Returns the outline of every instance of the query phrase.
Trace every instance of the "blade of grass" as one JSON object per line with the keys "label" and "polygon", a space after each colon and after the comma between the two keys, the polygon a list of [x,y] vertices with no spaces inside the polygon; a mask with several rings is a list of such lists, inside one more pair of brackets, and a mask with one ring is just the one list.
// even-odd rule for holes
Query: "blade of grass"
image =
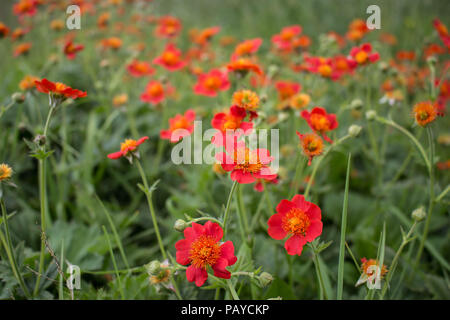
{"label": "blade of grass", "polygon": [[351,154],[349,154],[348,159],[348,163],[347,167],[345,189],[343,207],[342,211],[341,228],[340,248],[339,255],[338,275],[337,296],[337,300],[342,300],[343,288],[344,267],[345,253],[345,239],[347,220],[348,199],[349,185],[349,181],[351,162]]}
{"label": "blade of grass", "polygon": [[109,236],[105,227],[106,226],[102,226],[103,231],[107,240],[108,245],[115,272],[119,287],[120,295],[121,295],[121,299],[124,300],[124,295],[119,272],[117,266],[110,240]]}

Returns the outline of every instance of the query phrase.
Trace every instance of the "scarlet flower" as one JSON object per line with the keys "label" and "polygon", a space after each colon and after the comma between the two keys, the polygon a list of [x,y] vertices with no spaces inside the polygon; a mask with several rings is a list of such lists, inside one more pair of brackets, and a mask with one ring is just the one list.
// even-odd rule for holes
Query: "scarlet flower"
{"label": "scarlet flower", "polygon": [[358,47],[353,47],[350,52],[350,56],[359,64],[357,65],[364,65],[370,63],[376,62],[379,58],[380,57],[378,52],[372,53],[372,47],[369,43],[365,43]]}
{"label": "scarlet flower", "polygon": [[138,146],[142,144],[144,142],[150,138],[146,136],[144,136],[138,140],[128,139],[125,140],[121,145],[120,151],[114,153],[108,154],[107,158],[113,159],[117,159],[122,157],[126,157],[130,160],[134,156],[139,157],[138,152],[137,154],[138,148]]}
{"label": "scarlet flower", "polygon": [[413,111],[415,119],[418,125],[425,127],[427,124],[432,122],[436,119],[437,115],[437,110],[435,105],[430,101],[423,101],[425,102],[420,102],[418,103],[413,107]]}
{"label": "scarlet flower", "polygon": [[28,53],[31,47],[32,47],[32,43],[28,42],[17,45],[14,49],[14,57],[15,57]]}
{"label": "scarlet flower", "polygon": [[158,57],[153,60],[153,63],[161,66],[170,71],[176,71],[182,69],[186,64],[186,62],[182,60],[181,56],[182,54],[180,50],[176,48],[174,44],[168,43],[170,44],[167,44],[165,49],[163,53]]}
{"label": "scarlet flower", "polygon": [[306,201],[303,195],[295,195],[291,201],[285,199],[281,200],[276,209],[277,213],[271,216],[268,222],[268,234],[274,239],[281,240],[288,236],[288,238],[285,243],[285,248],[289,255],[301,255],[303,247],[307,242],[311,242],[316,238],[321,235],[323,226],[321,219],[321,210],[316,204]]}
{"label": "scarlet flower", "polygon": [[155,80],[151,80],[146,86],[144,93],[142,93],[140,97],[141,101],[150,103],[154,105],[155,105],[163,101],[165,97],[165,89],[161,82]]}
{"label": "scarlet flower", "polygon": [[231,171],[230,179],[241,184],[247,184],[255,182],[258,179],[272,180],[276,178],[278,174],[274,174],[268,165],[273,159],[270,153],[267,149],[260,149],[250,150],[242,140],[234,143],[225,145],[226,152],[221,152],[216,154],[216,158],[221,164],[223,169],[228,172]]}
{"label": "scarlet flower", "polygon": [[68,98],[75,99],[85,97],[87,96],[87,93],[77,89],[74,89],[62,83],[58,82],[52,82],[44,78],[42,81],[35,81],[35,83],[37,90],[43,93],[49,94],[56,98],[60,98],[64,99]]}
{"label": "scarlet flower", "polygon": [[230,89],[230,83],[226,72],[223,72],[218,69],[213,69],[207,73],[198,75],[198,80],[194,87],[194,92],[199,95],[203,95],[211,97],[215,97],[219,91],[224,91]]}
{"label": "scarlet flower", "polygon": [[279,95],[279,99],[282,101],[290,98],[301,90],[301,85],[297,83],[290,81],[278,81],[275,85]]}
{"label": "scarlet flower", "polygon": [[279,34],[274,35],[271,40],[272,40],[272,42],[278,50],[285,51],[289,51],[293,48],[292,46],[293,42],[296,38],[302,31],[302,30],[301,26],[297,25],[291,25],[293,26],[284,27]]}
{"label": "scarlet flower", "polygon": [[254,38],[256,39],[252,39],[246,40],[238,44],[235,49],[233,54],[235,58],[246,55],[250,55],[256,53],[261,45],[263,40],[260,38]]}
{"label": "scarlet flower", "polygon": [[232,130],[241,129],[244,131],[251,129],[254,125],[250,122],[244,122],[245,116],[246,118],[246,113],[245,109],[237,106],[231,106],[228,112],[222,112],[215,114],[213,118],[211,123],[212,127],[224,133],[227,130]]}
{"label": "scarlet flower", "polygon": [[206,29],[199,31],[201,32],[196,32],[193,38],[193,42],[200,46],[204,46],[209,43],[209,42],[213,36],[217,34],[221,29],[218,25],[214,27],[206,28]]}
{"label": "scarlet flower", "polygon": [[199,287],[204,284],[208,277],[207,268],[211,267],[216,277],[227,279],[231,278],[231,273],[226,268],[232,265],[238,260],[234,253],[234,247],[232,241],[227,241],[223,243],[220,242],[223,236],[223,231],[219,224],[209,221],[202,225],[193,222],[191,227],[185,228],[184,233],[185,239],[180,240],[175,244],[176,252],[176,262],[182,265],[190,265],[186,270],[186,277],[189,282],[194,282]]}
{"label": "scarlet flower", "polygon": [[189,135],[193,132],[194,128],[193,122],[194,122],[196,114],[193,110],[189,109],[183,114],[185,115],[178,114],[174,117],[169,119],[169,130],[160,130],[160,138],[170,140],[170,142],[177,142],[184,137]]}
{"label": "scarlet flower", "polygon": [[155,28],[155,33],[157,37],[164,38],[172,38],[178,35],[181,30],[182,26],[180,20],[172,16],[163,16],[158,20],[158,24],[156,30]]}
{"label": "scarlet flower", "polygon": [[[14,41],[18,39],[21,39],[28,31],[21,28],[16,28],[12,33],[11,35],[11,39]],[[1,22],[0,24],[0,35],[1,33]],[[1,39],[1,34],[0,37]]]}
{"label": "scarlet flower", "polygon": [[311,112],[311,113],[306,110],[302,111],[301,115],[307,122],[311,129],[322,134],[323,137],[327,142],[332,143],[332,140],[327,137],[326,132],[336,129],[338,127],[338,123],[336,119],[336,114],[328,114],[324,108],[318,107],[314,107]]}
{"label": "scarlet flower", "polygon": [[74,45],[72,41],[68,40],[64,46],[64,53],[68,59],[72,60],[73,59],[76,57],[76,53],[84,49],[84,46],[82,45]]}
{"label": "scarlet flower", "polygon": [[350,23],[348,31],[346,35],[346,37],[350,40],[354,41],[358,41],[362,39],[366,33],[370,31],[367,26],[365,21],[361,19],[355,19]]}
{"label": "scarlet flower", "polygon": [[115,50],[119,49],[122,45],[122,41],[120,38],[116,37],[111,37],[109,38],[108,38],[101,40],[101,44],[106,50],[106,48],[110,48]]}
{"label": "scarlet flower", "polygon": [[296,132],[300,140],[302,149],[304,154],[309,158],[308,165],[310,165],[314,157],[319,155],[322,154],[323,150],[323,142],[321,138],[317,135],[313,133],[304,134],[304,135],[300,134],[298,131]]}
{"label": "scarlet flower", "polygon": [[444,54],[446,52],[445,48],[442,47],[437,44],[431,43],[433,44],[429,44],[424,50],[424,59],[427,59],[429,56],[436,55]]}
{"label": "scarlet flower", "polygon": [[227,64],[227,67],[229,71],[233,71],[241,73],[245,75],[250,71],[251,71],[259,75],[263,74],[262,70],[257,64],[253,63],[251,59],[245,58],[238,58],[234,60]]}
{"label": "scarlet flower", "polygon": [[264,183],[278,184],[278,182],[279,182],[277,178],[269,180],[265,179],[258,179],[260,178],[256,179],[256,182],[254,186],[254,190],[258,192],[263,192],[264,190]]}
{"label": "scarlet flower", "polygon": [[254,111],[259,108],[260,99],[256,93],[250,90],[241,90],[235,92],[232,97],[232,102],[233,104],[245,109],[246,110],[251,112]]}
{"label": "scarlet flower", "polygon": [[0,38],[4,38],[5,37],[9,34],[10,30],[4,23],[0,22]]}
{"label": "scarlet flower", "polygon": [[156,71],[151,67],[149,63],[144,61],[133,60],[127,67],[127,69],[131,76],[135,77],[139,77],[151,75]]}
{"label": "scarlet flower", "polygon": [[439,19],[435,18],[433,21],[433,25],[437,32],[438,32],[439,36],[444,44],[449,50],[450,48],[450,35],[447,28]]}
{"label": "scarlet flower", "polygon": [[[384,265],[380,268],[378,260],[372,259],[367,260],[366,258],[362,258],[361,261],[362,262],[361,269],[362,273],[361,276],[357,282],[356,285],[357,286],[367,282],[371,278],[378,274],[380,280],[381,279],[382,279],[387,272],[387,269],[385,265]],[[374,284],[376,289],[380,289],[381,287],[380,283],[379,282],[375,282]]]}
{"label": "scarlet flower", "polygon": [[13,9],[13,13],[21,18],[25,16],[30,16],[30,17],[36,14],[37,10],[38,1],[36,0],[20,0],[18,3],[14,4]]}

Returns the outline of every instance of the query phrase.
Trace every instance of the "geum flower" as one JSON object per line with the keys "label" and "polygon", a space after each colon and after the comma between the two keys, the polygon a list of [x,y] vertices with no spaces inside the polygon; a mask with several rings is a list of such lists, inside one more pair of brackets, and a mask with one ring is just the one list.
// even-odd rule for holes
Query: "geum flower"
{"label": "geum flower", "polygon": [[62,83],[58,82],[52,82],[44,78],[40,81],[35,81],[36,86],[37,90],[43,93],[50,94],[53,98],[60,99],[64,99],[68,98],[75,99],[85,97],[87,96],[87,93],[77,89],[74,89]]}
{"label": "geum flower", "polygon": [[158,57],[153,60],[153,64],[159,65],[172,72],[182,69],[186,66],[186,61],[183,61],[181,51],[175,47],[175,45],[171,43],[168,43],[163,53]]}
{"label": "geum flower", "polygon": [[1,164],[0,165],[0,182],[3,181],[5,181],[11,178],[13,171],[11,167],[4,163],[3,163]]}
{"label": "geum flower", "polygon": [[85,48],[84,47],[84,46],[80,44],[81,45],[74,45],[72,41],[67,41],[64,46],[64,50],[63,48],[64,53],[69,60],[71,60],[75,58],[77,53]]}
{"label": "geum flower", "polygon": [[362,262],[361,269],[362,273],[355,286],[358,286],[364,283],[366,283],[376,289],[381,289],[381,280],[387,272],[386,266],[384,265],[380,268],[378,261],[374,259],[370,259],[362,258],[361,261]]}
{"label": "geum flower", "polygon": [[178,114],[174,117],[169,119],[169,130],[160,130],[160,138],[170,140],[170,142],[177,142],[184,137],[189,135],[193,132],[194,128],[195,112],[190,109],[183,114],[185,115]]}
{"label": "geum flower", "polygon": [[144,142],[150,138],[146,136],[144,136],[138,140],[130,139],[126,139],[125,141],[121,143],[121,146],[120,151],[112,153],[107,156],[110,159],[118,159],[122,157],[126,157],[131,163],[132,161],[132,157],[135,156],[139,159],[138,149],[139,145],[140,145]]}
{"label": "geum flower", "polygon": [[158,37],[165,38],[171,38],[177,36],[181,30],[182,26],[180,20],[172,16],[162,16],[158,21],[158,25],[156,29],[155,28],[155,33]]}
{"label": "geum flower", "polygon": [[134,77],[141,77],[151,75],[156,71],[150,66],[150,63],[143,61],[134,60],[127,66],[127,70],[130,75]]}
{"label": "geum flower", "polygon": [[223,231],[219,224],[209,221],[202,225],[193,222],[191,227],[185,228],[184,233],[185,239],[180,240],[175,244],[176,252],[176,262],[182,265],[189,265],[186,270],[186,277],[189,282],[194,282],[199,287],[204,284],[208,277],[207,268],[211,267],[216,277],[227,279],[231,278],[231,273],[226,268],[232,265],[238,260],[234,253],[234,247],[232,241],[227,241],[223,243],[220,242],[223,236]]}
{"label": "geum flower", "polygon": [[194,87],[194,93],[201,95],[212,97],[215,97],[219,91],[224,91],[230,89],[230,83],[226,72],[223,72],[218,69],[213,69],[207,73],[199,75],[197,82]]}
{"label": "geum flower", "polygon": [[233,94],[232,99],[232,103],[237,106],[244,109],[250,113],[250,121],[253,119],[258,117],[258,116],[256,111],[259,107],[260,100],[257,94],[253,91],[244,89],[244,90],[237,91]]}
{"label": "geum flower", "polygon": [[166,90],[161,82],[154,80],[150,80],[146,86],[144,93],[141,94],[140,99],[141,101],[150,103],[154,105],[158,104],[164,100],[165,96]]}
{"label": "geum flower", "polygon": [[268,234],[274,239],[281,240],[288,236],[288,238],[285,243],[285,248],[289,255],[301,255],[303,247],[306,243],[311,242],[322,233],[321,209],[316,204],[306,201],[303,195],[295,195],[291,201],[285,199],[281,200],[276,209],[277,213],[271,216],[268,222]]}
{"label": "geum flower", "polygon": [[302,148],[303,152],[308,158],[308,165],[311,165],[311,163],[314,157],[322,154],[323,152],[323,142],[321,138],[317,135],[314,133],[300,134],[298,131],[296,132],[300,140],[300,144]]}
{"label": "geum flower", "polygon": [[232,58],[231,62],[227,64],[227,68],[229,71],[233,71],[238,73],[244,76],[249,72],[253,72],[259,75],[263,75],[263,72],[259,65],[258,65],[248,58],[239,57],[239,58],[234,59]]}
{"label": "geum flower", "polygon": [[289,81],[279,81],[277,82],[276,82],[275,86],[278,92],[280,101],[283,101],[290,98],[301,90],[301,85],[295,82]]}
{"label": "geum flower", "polygon": [[332,143],[331,139],[327,137],[326,132],[336,129],[338,127],[338,123],[336,119],[336,114],[328,114],[324,108],[318,107],[314,107],[310,113],[306,110],[302,111],[301,115],[307,122],[311,129],[316,132],[320,133],[327,142]]}
{"label": "geum flower", "polygon": [[223,169],[228,172],[231,171],[230,179],[241,184],[247,184],[255,182],[258,179],[264,179],[267,181],[275,179],[278,175],[273,173],[271,169],[268,165],[273,159],[270,153],[267,149],[260,149],[250,150],[243,141],[237,141],[237,142],[230,144],[229,143],[225,145],[226,152],[221,152],[216,154],[216,158],[221,164]]}
{"label": "geum flower", "polygon": [[261,45],[263,40],[260,38],[254,38],[256,39],[252,39],[246,40],[238,44],[235,49],[233,53],[232,58],[238,58],[238,57],[250,55],[256,53]]}
{"label": "geum flower", "polygon": [[193,42],[200,46],[204,46],[208,44],[214,35],[216,35],[222,29],[218,26],[214,26],[216,27],[212,27],[204,29],[195,34],[193,38]]}
{"label": "geum flower", "polygon": [[365,43],[358,47],[353,47],[350,52],[350,56],[359,64],[357,65],[364,65],[370,63],[376,62],[380,57],[378,52],[372,53],[372,47],[369,43]]}
{"label": "geum flower", "polygon": [[432,122],[435,120],[438,114],[437,106],[430,101],[423,101],[425,102],[420,102],[414,105],[413,110],[414,116],[417,124],[423,127]]}
{"label": "geum flower", "polygon": [[253,127],[253,123],[251,122],[244,121],[247,115],[246,109],[233,105],[235,106],[231,106],[228,112],[224,112],[216,113],[213,118],[211,122],[212,127],[219,131],[212,137],[212,143],[216,145],[224,145],[225,141],[228,139],[227,136],[232,136],[235,138],[239,137],[242,134],[250,134]]}
{"label": "geum flower", "polygon": [[292,50],[293,48],[293,43],[296,38],[301,34],[302,30],[301,26],[299,25],[291,25],[293,26],[288,26],[283,28],[280,33],[273,36],[271,40],[272,40],[272,42],[278,50],[288,52]]}

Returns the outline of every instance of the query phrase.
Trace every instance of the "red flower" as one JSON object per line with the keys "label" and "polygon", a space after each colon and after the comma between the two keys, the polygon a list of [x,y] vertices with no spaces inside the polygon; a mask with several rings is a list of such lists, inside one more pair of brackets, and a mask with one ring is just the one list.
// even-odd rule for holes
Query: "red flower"
{"label": "red flower", "polygon": [[216,27],[210,27],[195,33],[192,38],[193,42],[200,46],[204,46],[208,44],[212,37],[218,33],[222,29],[218,26],[214,26]]}
{"label": "red flower", "polygon": [[256,38],[254,39],[246,40],[238,44],[235,49],[233,55],[234,58],[238,58],[238,57],[246,55],[250,55],[256,53],[261,45],[263,40],[260,38]]}
{"label": "red flower", "polygon": [[186,64],[186,62],[182,60],[181,55],[182,55],[180,50],[176,48],[174,44],[167,44],[164,52],[158,57],[153,60],[153,63],[161,66],[165,68],[170,71],[176,71],[182,69]]}
{"label": "red flower", "polygon": [[311,129],[322,134],[323,138],[330,143],[333,141],[327,137],[325,133],[328,131],[334,130],[338,127],[338,123],[336,119],[336,114],[328,114],[324,108],[318,107],[314,107],[311,113],[306,110],[302,111],[301,115],[308,123]]}
{"label": "red flower", "polygon": [[176,252],[176,262],[184,266],[190,264],[186,271],[187,281],[194,282],[198,286],[202,286],[208,278],[207,267],[211,267],[216,277],[230,280],[231,274],[226,268],[232,265],[238,260],[234,253],[234,247],[232,241],[220,242],[223,236],[223,231],[219,224],[209,221],[202,225],[193,222],[191,227],[185,228],[184,233],[185,239],[180,240],[175,244]]}
{"label": "red flower", "polygon": [[218,91],[224,91],[230,89],[230,83],[227,76],[227,73],[221,71],[217,69],[214,69],[205,74],[201,74],[198,76],[198,80],[194,88],[194,92],[199,95],[203,95],[211,97],[215,97]]}
{"label": "red flower", "polygon": [[155,33],[158,37],[165,38],[171,38],[177,36],[180,31],[181,31],[182,26],[180,20],[174,17],[170,16],[164,16],[159,19],[157,28],[155,29]]}
{"label": "red flower", "polygon": [[239,72],[245,75],[250,71],[251,71],[259,75],[262,75],[263,73],[262,69],[256,64],[251,61],[250,59],[246,58],[235,58],[237,59],[232,59],[232,60],[227,66],[228,70],[231,71]]}
{"label": "red flower", "polygon": [[72,60],[73,59],[76,57],[76,53],[84,49],[84,46],[82,45],[74,45],[72,41],[67,41],[65,45],[64,46],[64,53],[68,59]]}
{"label": "red flower", "polygon": [[272,216],[268,221],[268,233],[273,239],[280,240],[284,239],[287,236],[289,236],[285,243],[285,247],[289,255],[301,255],[303,247],[307,242],[311,242],[316,238],[321,235],[323,226],[321,219],[321,209],[313,203],[306,201],[303,195],[295,195],[291,201],[285,199],[281,200],[276,209],[277,213]]}
{"label": "red flower", "polygon": [[172,142],[178,142],[182,138],[189,135],[193,132],[194,128],[193,122],[195,119],[195,112],[189,108],[184,115],[178,114],[174,117],[169,119],[169,130],[160,130],[160,138],[169,140]]}
{"label": "red flower", "polygon": [[440,20],[436,18],[436,19],[433,20],[433,25],[437,32],[438,32],[439,36],[444,44],[449,50],[450,48],[450,35],[447,28]]}
{"label": "red flower", "polygon": [[58,82],[52,82],[44,78],[40,81],[35,81],[36,86],[37,90],[43,93],[50,94],[55,95],[53,96],[59,97],[75,99],[87,96],[87,93],[77,89],[74,89],[62,83]]}
{"label": "red flower", "polygon": [[263,180],[265,183],[278,184],[278,182],[279,182],[277,178],[269,180],[265,179],[256,179],[256,182],[254,186],[254,190],[258,192],[263,192],[264,190],[264,185]]}
{"label": "red flower", "polygon": [[121,157],[129,157],[136,154],[138,146],[150,138],[146,136],[145,136],[136,141],[137,140],[130,139],[126,139],[122,144],[121,142],[121,147],[120,151],[113,153],[109,154],[107,158],[113,159],[117,159]]}
{"label": "red flower", "polygon": [[286,52],[290,51],[293,47],[293,43],[296,38],[301,34],[302,30],[301,26],[299,25],[291,25],[293,26],[284,27],[279,34],[274,35],[271,40],[272,40],[272,42],[278,50],[284,51]]}
{"label": "red flower", "polygon": [[144,61],[133,60],[133,62],[128,65],[127,69],[131,76],[135,77],[139,77],[151,75],[153,74],[155,70],[151,67],[149,63]]}
{"label": "red flower", "polygon": [[278,81],[275,85],[279,95],[279,99],[282,101],[290,98],[296,94],[301,90],[301,85],[297,83],[290,81]]}
{"label": "red flower", "polygon": [[10,30],[4,23],[0,22],[0,38],[4,38],[5,37],[9,34]]}
{"label": "red flower", "polygon": [[30,48],[32,47],[32,43],[31,42],[27,42],[18,45],[14,47],[14,52],[13,56],[16,57],[22,55],[23,55],[29,52]]}
{"label": "red flower", "polygon": [[245,109],[237,106],[231,106],[228,112],[222,112],[215,114],[211,122],[212,127],[218,130],[217,134],[212,138],[212,143],[216,145],[223,146],[227,140],[226,135],[231,134],[233,140],[241,135],[242,133],[247,134],[251,133],[251,129],[253,128],[253,123],[249,122],[243,121],[246,117],[247,113]]}
{"label": "red flower", "polygon": [[312,159],[316,156],[318,156],[322,154],[323,150],[323,141],[319,136],[314,133],[301,134],[297,131],[296,133],[298,136],[300,140],[300,144],[304,154],[308,157],[308,165],[311,165]]}
{"label": "red flower", "polygon": [[378,52],[372,53],[372,48],[370,44],[368,43],[364,43],[366,44],[363,44],[359,47],[353,47],[350,52],[350,56],[359,64],[357,65],[364,65],[369,63],[370,62],[376,62],[380,57]]}
{"label": "red flower", "polygon": [[226,172],[231,171],[230,179],[241,184],[247,184],[255,182],[258,179],[272,180],[276,178],[278,174],[274,174],[268,165],[273,159],[270,155],[269,151],[265,149],[259,149],[251,150],[245,146],[244,141],[239,141],[232,144],[226,144],[225,148],[227,152],[223,152],[216,154],[216,159],[221,163],[222,167]]}
{"label": "red flower", "polygon": [[30,17],[36,14],[37,10],[38,1],[36,0],[20,0],[19,2],[13,5],[13,13],[18,16],[20,20],[23,16],[30,16]]}
{"label": "red flower", "polygon": [[146,86],[144,93],[142,93],[140,97],[141,101],[150,103],[155,105],[159,103],[164,100],[165,95],[165,91],[164,87],[161,82],[154,80],[150,80]]}

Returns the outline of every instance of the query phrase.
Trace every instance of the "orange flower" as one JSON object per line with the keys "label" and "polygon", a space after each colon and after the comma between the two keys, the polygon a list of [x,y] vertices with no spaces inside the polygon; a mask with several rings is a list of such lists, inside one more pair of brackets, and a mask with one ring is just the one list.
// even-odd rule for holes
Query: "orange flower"
{"label": "orange flower", "polygon": [[155,70],[151,67],[149,63],[144,61],[133,60],[133,62],[128,65],[127,69],[131,76],[135,77],[139,77],[151,75],[153,74]]}
{"label": "orange flower", "polygon": [[256,38],[254,39],[246,40],[238,44],[235,49],[233,55],[236,57],[244,56],[245,55],[250,55],[254,53],[258,50],[261,45],[263,40],[260,38]]}
{"label": "orange flower", "polygon": [[209,42],[213,36],[220,32],[221,28],[217,26],[213,27],[207,28],[198,32],[195,32],[192,41],[198,45],[203,46],[209,43]]}
{"label": "orange flower", "polygon": [[186,62],[182,60],[181,56],[182,54],[180,50],[176,48],[174,44],[170,43],[168,44],[167,44],[164,52],[158,57],[153,60],[153,63],[159,65],[163,67],[169,71],[176,71],[182,69],[186,64]]}
{"label": "orange flower", "polygon": [[64,46],[64,53],[69,60],[71,60],[75,58],[77,53],[78,52],[84,49],[84,46],[82,45],[74,45],[72,41],[68,40]]}
{"label": "orange flower", "polygon": [[4,23],[0,22],[0,38],[3,38],[7,36],[10,30]]}
{"label": "orange flower", "polygon": [[58,31],[63,29],[64,27],[64,22],[62,20],[56,19],[58,20],[52,20],[50,24],[51,29],[56,30]]}
{"label": "orange flower", "polygon": [[101,45],[106,49],[107,48],[115,49],[115,50],[119,49],[122,45],[122,41],[120,38],[116,37],[112,37],[110,38],[104,39],[101,41]]}
{"label": "orange flower", "polygon": [[300,140],[302,149],[305,155],[309,158],[308,165],[311,165],[312,159],[316,156],[320,156],[323,152],[323,141],[319,136],[314,133],[309,133],[302,135],[298,131],[296,132]]}
{"label": "orange flower", "polygon": [[318,107],[314,107],[311,112],[311,113],[306,110],[302,111],[301,115],[308,123],[311,129],[322,134],[323,137],[327,142],[332,143],[331,139],[326,136],[326,132],[336,129],[338,127],[338,123],[336,119],[336,114],[328,114],[324,108]]}
{"label": "orange flower", "polygon": [[26,75],[20,82],[19,84],[19,88],[24,91],[27,90],[29,90],[35,88],[36,86],[35,82],[39,80],[39,78],[30,75]]}
{"label": "orange flower", "polygon": [[311,99],[309,95],[305,93],[299,93],[292,96],[289,101],[289,106],[295,109],[301,109],[305,107],[310,103]]}
{"label": "orange flower", "polygon": [[113,153],[109,154],[107,158],[113,159],[117,159],[122,157],[126,157],[130,162],[132,161],[132,157],[135,156],[139,158],[138,150],[138,146],[150,138],[146,136],[144,136],[138,140],[128,139],[125,140],[121,145],[120,151]]}
{"label": "orange flower", "polygon": [[28,42],[17,45],[14,49],[14,57],[15,57],[28,53],[31,47],[32,47],[32,43]]}
{"label": "orange flower", "polygon": [[233,104],[245,109],[248,111],[254,111],[259,107],[259,103],[260,101],[258,95],[254,92],[250,90],[241,90],[235,92],[232,97],[232,102]]}
{"label": "orange flower", "polygon": [[[374,277],[377,275],[381,280],[387,272],[387,268],[384,264],[380,269],[379,264],[379,263],[376,259],[371,259],[367,260],[366,258],[362,258],[361,261],[362,262],[361,269],[362,273],[360,278],[359,279],[356,284],[356,286],[358,286],[369,281]],[[380,283],[375,280],[377,279],[372,279],[376,281],[374,284],[376,289],[380,289],[381,287]]]}
{"label": "orange flower", "polygon": [[142,93],[140,97],[141,101],[150,103],[154,105],[158,104],[164,100],[166,93],[166,91],[170,91],[170,87],[168,88],[164,88],[163,84],[161,82],[154,80],[150,80],[145,89],[144,93]]}
{"label": "orange flower", "polygon": [[[27,31],[21,28],[17,28],[12,32],[11,37],[11,38],[14,42],[14,40],[21,39],[27,32]],[[0,27],[0,34],[1,32],[1,25]]]}
{"label": "orange flower", "polygon": [[359,47],[353,47],[350,52],[351,57],[359,64],[357,65],[364,65],[369,63],[370,62],[376,62],[380,57],[378,52],[376,52],[372,53],[372,48],[370,44],[369,43],[365,43]]}
{"label": "orange flower", "polygon": [[11,166],[10,168],[7,164],[2,163],[1,165],[0,163],[0,182],[3,181],[5,181],[11,178],[12,174],[13,170],[12,172]]}
{"label": "orange flower", "polygon": [[349,26],[348,33],[347,31],[346,37],[350,40],[354,41],[358,41],[362,39],[367,32],[371,31],[367,28],[365,20],[360,19],[354,19]]}
{"label": "orange flower", "polygon": [[43,93],[49,94],[55,98],[60,98],[64,99],[68,98],[75,99],[87,96],[87,93],[79,90],[78,89],[74,89],[62,83],[58,82],[54,83],[44,78],[42,81],[35,81],[36,86],[37,90]]}
{"label": "orange flower", "polygon": [[98,29],[103,29],[107,27],[110,18],[110,14],[107,12],[100,14],[97,21],[97,26],[100,28]]}
{"label": "orange flower", "polygon": [[36,0],[20,0],[18,3],[14,4],[13,9],[13,13],[21,18],[24,16],[32,16],[36,14],[37,10],[38,1]]}
{"label": "orange flower", "polygon": [[177,36],[181,30],[182,26],[180,20],[174,17],[170,16],[162,16],[158,21],[158,25],[155,31],[156,36],[163,38],[171,38]]}
{"label": "orange flower", "polygon": [[160,130],[160,138],[169,140],[172,142],[177,142],[184,137],[189,135],[193,132],[194,128],[193,123],[195,119],[195,112],[189,108],[184,115],[178,114],[174,117],[169,119],[169,130]]}
{"label": "orange flower", "polygon": [[416,104],[413,108],[413,111],[415,119],[418,125],[424,127],[429,123],[435,120],[437,116],[437,111],[435,105],[430,101],[426,101],[424,102],[420,102]]}
{"label": "orange flower", "polygon": [[124,105],[128,102],[128,95],[125,93],[121,94],[120,94],[113,97],[113,104],[116,108],[117,107]]}
{"label": "orange flower", "polygon": [[249,71],[251,71],[261,76],[263,72],[259,66],[251,61],[250,59],[246,58],[237,58],[239,59],[232,60],[227,66],[227,67],[229,71],[233,71],[241,73],[242,75],[246,75]]}
{"label": "orange flower", "polygon": [[201,95],[212,97],[215,97],[219,91],[227,91],[230,87],[230,83],[228,79],[227,73],[222,71],[218,69],[212,69],[207,73],[198,75],[198,80],[194,87],[194,93]]}
{"label": "orange flower", "polygon": [[439,162],[436,164],[438,169],[441,170],[450,170],[450,159],[442,162]]}
{"label": "orange flower", "polygon": [[301,90],[301,85],[295,82],[289,81],[278,81],[275,85],[279,95],[279,98],[281,101],[286,100],[290,98],[296,94]]}
{"label": "orange flower", "polygon": [[293,26],[284,27],[279,34],[274,35],[271,39],[276,48],[277,49],[284,52],[288,52],[292,50],[293,48],[293,44],[301,33],[302,29],[300,25],[291,25]]}

